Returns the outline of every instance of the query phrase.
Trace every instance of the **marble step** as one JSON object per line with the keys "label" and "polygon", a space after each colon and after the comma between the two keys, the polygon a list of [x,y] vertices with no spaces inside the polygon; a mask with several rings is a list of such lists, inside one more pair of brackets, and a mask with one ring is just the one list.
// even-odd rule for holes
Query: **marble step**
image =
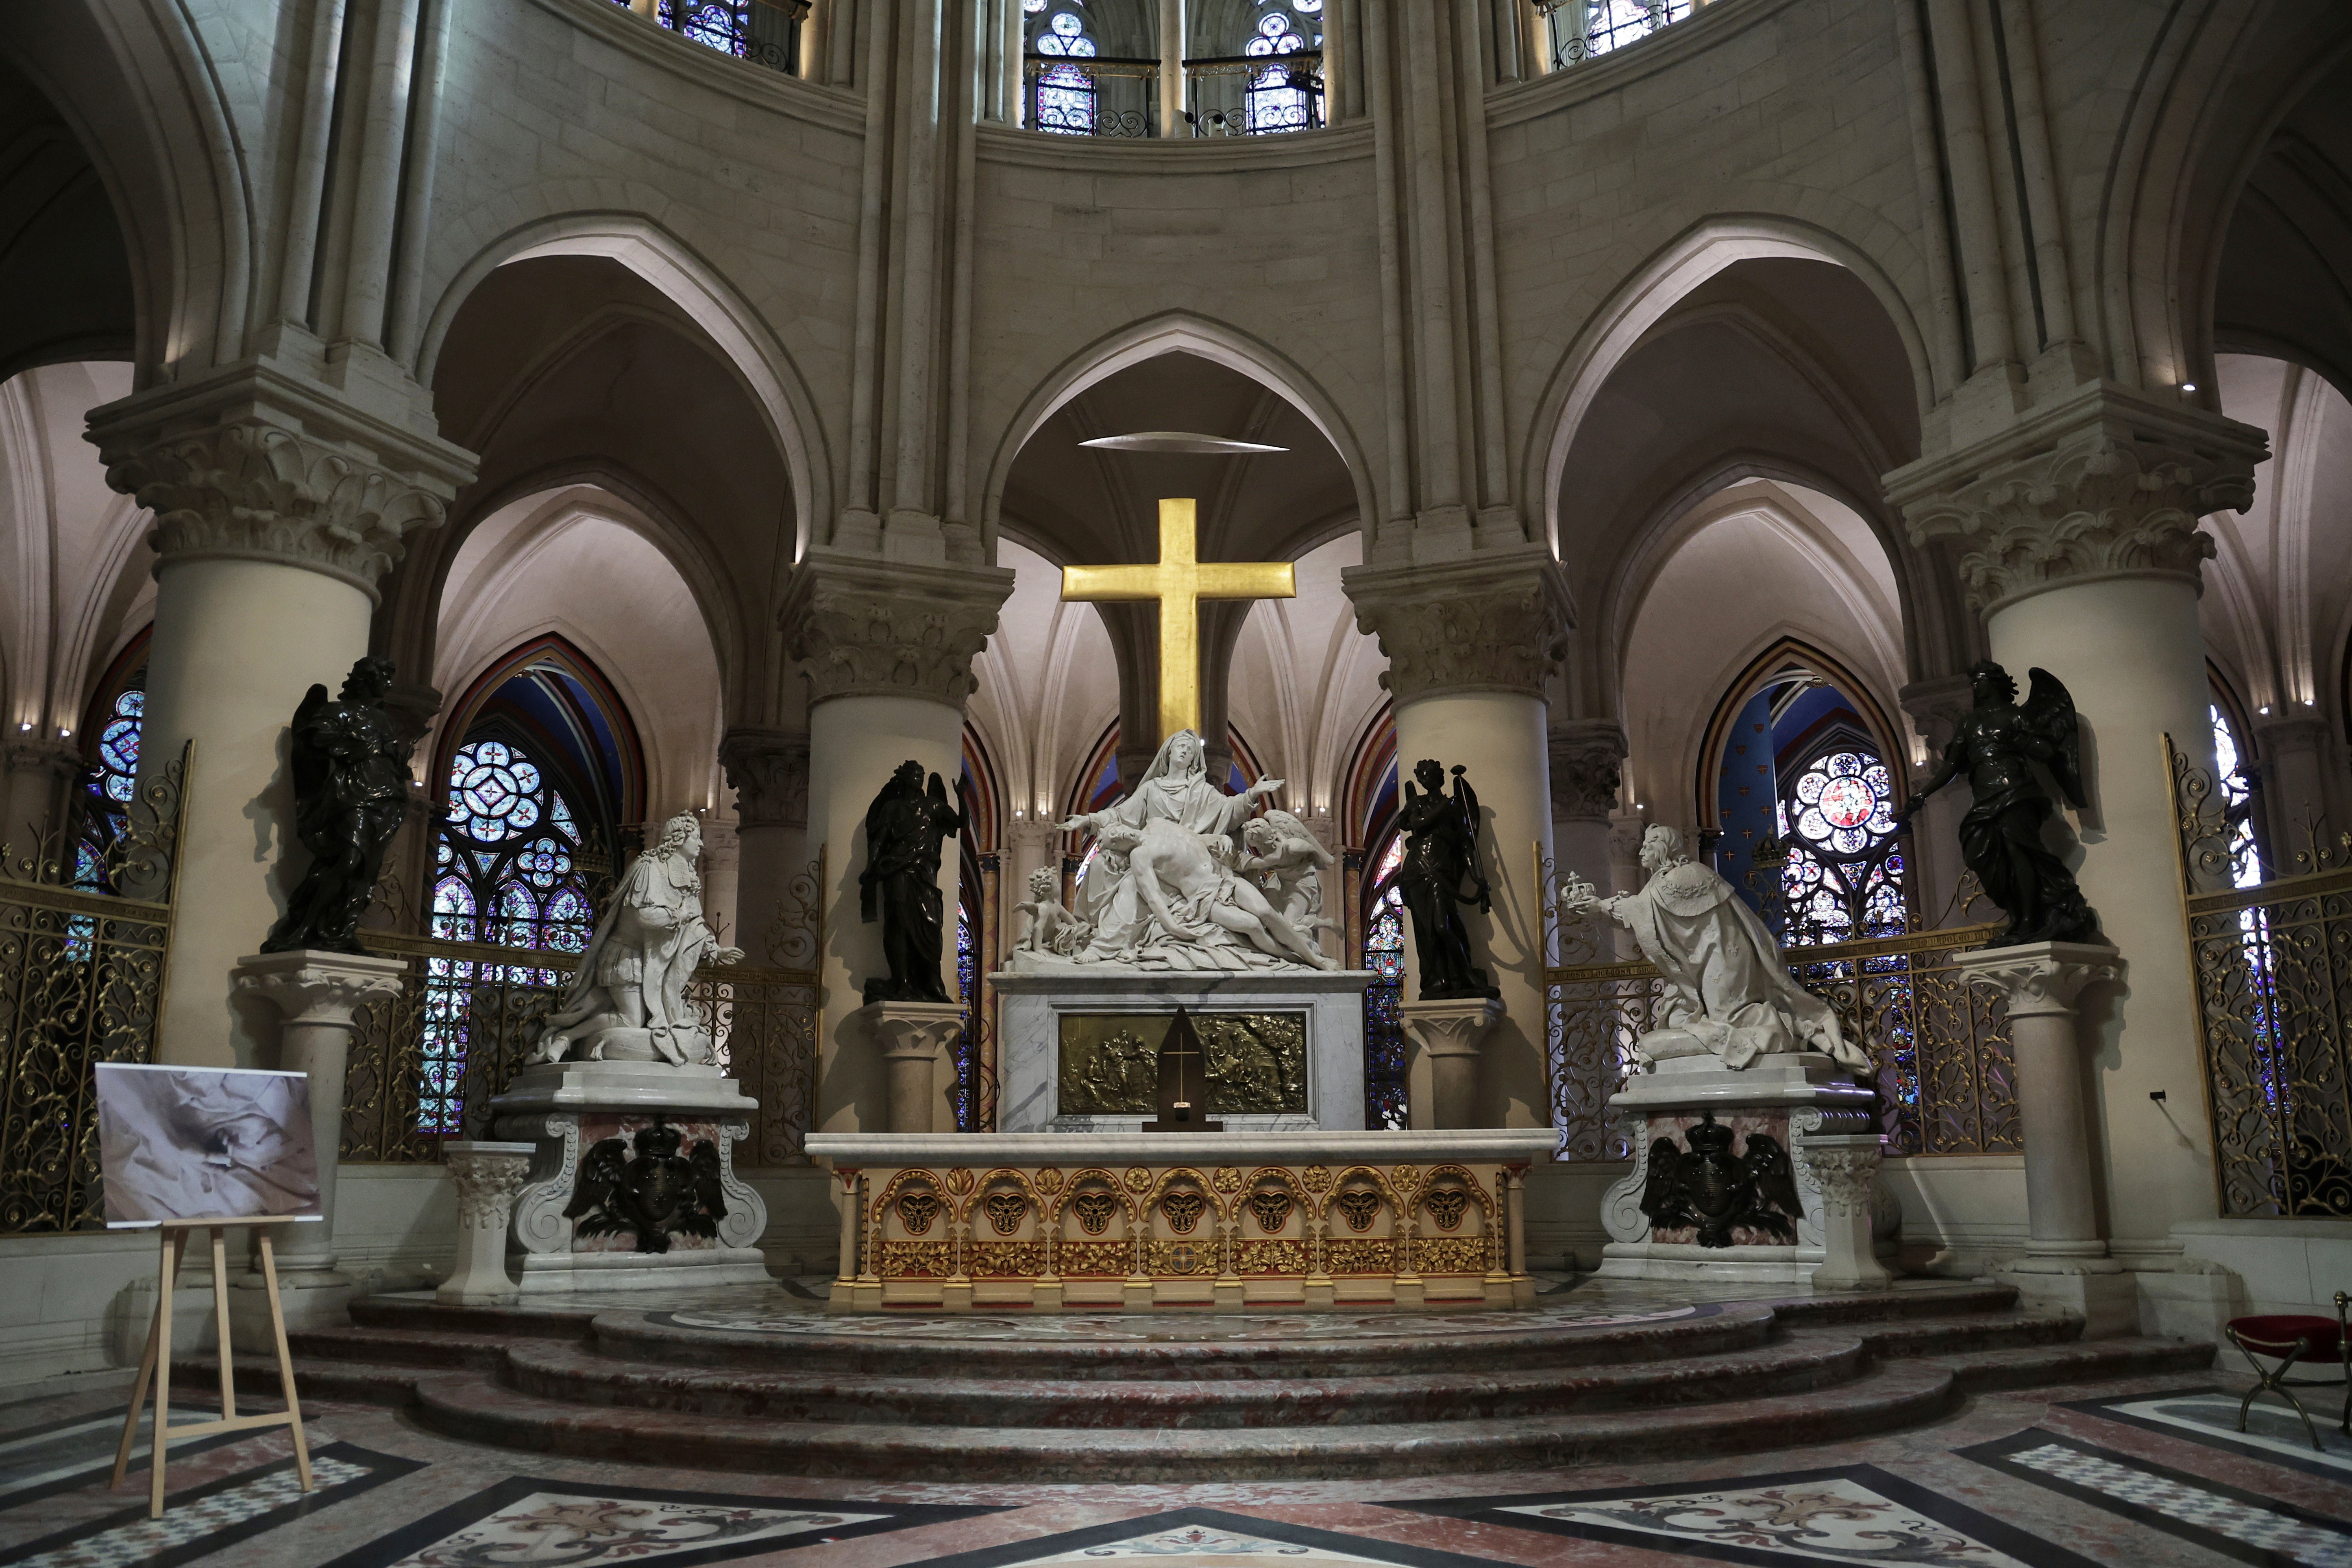
{"label": "marble step", "polygon": [[748,1372],[656,1366],[543,1343],[514,1346],[503,1380],[524,1394],[573,1404],[791,1421],[964,1426],[1220,1428],[1491,1420],[1558,1411],[1677,1405],[1799,1392],[1852,1380],[1863,1372],[1867,1355],[1858,1335],[1826,1331],[1793,1342],[1726,1354],[1614,1366],[1473,1373],[1452,1373],[1281,1379],[1054,1380],[983,1375],[912,1380],[823,1371]]}
{"label": "marble step", "polygon": [[572,1339],[583,1337],[604,1308],[536,1306],[527,1307],[467,1307],[404,1297],[362,1297],[352,1300],[347,1312],[354,1328],[411,1331],[465,1335]]}
{"label": "marble step", "polygon": [[509,1347],[520,1343],[545,1343],[549,1341],[481,1333],[442,1333],[418,1329],[322,1329],[289,1331],[289,1344],[294,1354],[306,1362],[472,1369],[494,1373],[503,1365]]}
{"label": "marble step", "polygon": [[[819,1319],[805,1331],[759,1333],[666,1323],[658,1315],[613,1313],[596,1321],[592,1342],[606,1355],[685,1366],[790,1371],[819,1364],[831,1371],[908,1380],[970,1375],[977,1360],[1000,1378],[1130,1381],[1156,1378],[1254,1380],[1589,1365],[1658,1361],[1752,1348],[1770,1339],[1776,1317],[1769,1308],[1738,1303],[1690,1318],[1643,1323],[1474,1326],[1465,1331],[1357,1338],[1336,1333],[1324,1337],[1318,1319],[1302,1314],[1260,1338],[1158,1337],[1152,1324],[1137,1319],[1139,1339],[1032,1338],[1053,1326],[1052,1319],[1021,1325],[1022,1337],[955,1337],[961,1325],[941,1325],[939,1337],[893,1337],[897,1323],[833,1331]],[[1217,1331],[1217,1320],[1206,1316],[1172,1324],[1175,1334]]]}
{"label": "marble step", "polygon": [[481,1442],[583,1457],[790,1474],[975,1480],[1051,1478],[1074,1482],[1165,1482],[1251,1479],[1387,1477],[1449,1471],[1545,1468],[1803,1445],[1914,1425],[1943,1414],[1956,1398],[1955,1373],[1948,1367],[1900,1362],[1824,1390],[1706,1405],[1467,1421],[1181,1429],[1122,1427],[1001,1427],[799,1422],[630,1409],[600,1410],[533,1396],[456,1374],[420,1374],[416,1418],[435,1429]]}

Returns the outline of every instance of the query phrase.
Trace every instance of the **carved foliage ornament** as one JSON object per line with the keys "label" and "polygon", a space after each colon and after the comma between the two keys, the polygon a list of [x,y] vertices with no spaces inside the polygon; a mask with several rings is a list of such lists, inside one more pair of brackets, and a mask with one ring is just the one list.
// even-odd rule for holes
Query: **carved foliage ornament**
{"label": "carved foliage ornament", "polygon": [[1565,656],[1569,621],[1567,595],[1559,567],[1540,549],[1490,559],[1476,557],[1442,566],[1351,571],[1346,582],[1362,631],[1377,635],[1391,667],[1382,679],[1398,702],[1451,692],[1497,691],[1538,697]]}
{"label": "carved foliage ornament", "polygon": [[354,448],[252,417],[134,446],[116,433],[100,443],[110,485],[155,514],[150,543],[159,556],[236,556],[286,560],[328,573],[369,591],[403,553],[404,534],[440,524],[446,514],[446,490],[373,462]]}
{"label": "carved foliage ornament", "polygon": [[909,696],[958,705],[977,687],[971,665],[996,627],[1000,605],[1011,589],[1011,572],[980,568],[940,569],[822,558],[796,568],[783,613],[790,655],[803,663],[809,679],[811,702],[851,695]]}
{"label": "carved foliage ornament", "polygon": [[1288,1191],[1279,1188],[1265,1188],[1253,1193],[1249,1200],[1249,1206],[1262,1231],[1269,1235],[1279,1232],[1286,1223],[1294,1206],[1294,1200]]}
{"label": "carved foliage ornament", "polygon": [[808,737],[804,734],[761,729],[729,730],[721,743],[719,753],[729,784],[737,792],[738,820],[744,826],[806,826],[809,767]]}
{"label": "carved foliage ornament", "polygon": [[511,1204],[527,1179],[530,1157],[516,1152],[490,1152],[451,1149],[445,1152],[444,1162],[457,1186],[462,1227],[475,1229],[504,1226]]}
{"label": "carved foliage ornament", "polygon": [[1101,1192],[1086,1192],[1078,1194],[1071,1200],[1071,1206],[1084,1232],[1089,1236],[1101,1236],[1107,1228],[1118,1207],[1118,1201],[1111,1194]]}
{"label": "carved foliage ornament", "polygon": [[1612,722],[1583,722],[1551,731],[1549,736],[1549,774],[1554,820],[1606,820],[1618,806],[1622,763],[1628,751],[1624,731]]}
{"label": "carved foliage ornament", "polygon": [[982,1206],[992,1226],[998,1235],[1010,1236],[1018,1228],[1026,1213],[1028,1205],[1025,1197],[1018,1193],[998,1192],[988,1195],[983,1201]]}
{"label": "carved foliage ornament", "polygon": [[1961,536],[1975,545],[1958,563],[1973,605],[1982,611],[2069,579],[2159,573],[2195,578],[2216,549],[2212,538],[2198,530],[2199,518],[2221,510],[2243,510],[2252,497],[2252,457],[2192,450],[2184,445],[2135,440],[2125,431],[2102,425],[2019,460],[1974,477],[1953,489],[1909,500],[1905,508],[1915,543],[1939,536]]}
{"label": "carved foliage ornament", "polygon": [[1333,1203],[1352,1231],[1362,1232],[1368,1229],[1378,1215],[1382,1201],[1378,1192],[1369,1189],[1354,1189],[1341,1192],[1333,1198]]}

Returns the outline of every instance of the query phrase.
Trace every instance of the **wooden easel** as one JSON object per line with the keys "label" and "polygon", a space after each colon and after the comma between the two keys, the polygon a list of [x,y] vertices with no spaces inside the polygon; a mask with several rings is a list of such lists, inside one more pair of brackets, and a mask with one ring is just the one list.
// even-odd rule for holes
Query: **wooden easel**
{"label": "wooden easel", "polygon": [[[137,1421],[152,1375],[156,1395],[152,1439],[150,1518],[161,1518],[164,1510],[166,1447],[169,1441],[225,1432],[285,1426],[290,1428],[301,1491],[315,1489],[298,1401],[269,1232],[265,1228],[257,1234],[286,1409],[283,1413],[241,1415],[236,1413],[225,1235],[230,1227],[286,1223],[294,1216],[164,1221],[162,1225],[158,1301],[122,1432],[110,1489],[120,1487],[127,1472]],[[168,1424],[173,1300],[175,1276],[188,1231],[209,1229],[219,1357],[220,1419],[172,1428]]]}

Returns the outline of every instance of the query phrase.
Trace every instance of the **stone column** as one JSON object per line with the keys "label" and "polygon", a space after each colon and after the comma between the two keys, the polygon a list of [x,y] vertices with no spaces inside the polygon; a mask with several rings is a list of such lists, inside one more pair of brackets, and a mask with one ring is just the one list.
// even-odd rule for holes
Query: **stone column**
{"label": "stone column", "polygon": [[[1570,616],[1562,571],[1542,546],[1515,546],[1410,567],[1352,567],[1343,576],[1361,629],[1377,635],[1391,666],[1386,680],[1394,699],[1400,768],[1406,774],[1424,757],[1463,767],[1483,806],[1481,865],[1493,888],[1492,911],[1462,907],[1475,957],[1500,990],[1503,1013],[1486,1041],[1475,1126],[1541,1126],[1550,1121],[1537,855],[1551,856],[1552,798],[1548,781],[1545,683],[1561,659]],[[1404,999],[1417,1000],[1419,981],[1409,944]]]}
{"label": "stone column", "polygon": [[1502,1004],[1493,998],[1442,1001],[1405,1001],[1400,1005],[1400,1016],[1408,1038],[1409,1127],[1413,1131],[1465,1129],[1476,1126],[1482,1041],[1503,1013]]}
{"label": "stone column", "polygon": [[1957,964],[1968,982],[2001,994],[2007,1005],[2024,1155],[2032,1250],[1995,1271],[2004,1281],[2020,1289],[2021,1303],[2059,1308],[2084,1315],[2089,1333],[2137,1331],[2137,1289],[2102,1235],[2085,1103],[2084,1050],[2074,1003],[2083,990],[2096,982],[2120,980],[2124,966],[2111,949],[2079,943],[2042,942],[1979,950],[1960,956]]}
{"label": "stone column", "polygon": [[1985,617],[1990,653],[2024,687],[2032,667],[2046,667],[2067,684],[2081,716],[2089,807],[2077,826],[2078,879],[2109,940],[2134,957],[2130,990],[2100,1017],[2095,1047],[2102,1089],[2094,1106],[2116,1250],[2160,1260],[2178,1253],[2168,1234],[2175,1222],[2212,1216],[2215,1194],[2210,1150],[2187,1145],[2149,1093],[2166,1089],[2174,1104],[2198,1102],[2202,1068],[2175,847],[2171,785],[2161,763],[2162,735],[2210,771],[2209,688],[2198,611],[2201,563],[2215,547],[2197,525],[2203,514],[2250,502],[2254,465],[2264,454],[2261,432],[2189,407],[2099,385],[2022,416],[2000,434],[1887,476],[1916,542],[1952,535],[1968,548],[1958,566]]}
{"label": "stone column", "polygon": [[295,843],[285,737],[293,710],[313,681],[335,690],[367,647],[379,579],[401,553],[404,534],[441,521],[447,500],[471,476],[471,456],[436,437],[422,388],[403,407],[361,408],[325,384],[262,360],[193,383],[163,386],[92,412],[89,430],[114,487],[153,512],[157,591],[142,751],[142,784],[197,742],[178,868],[180,906],[199,917],[180,920],[156,1030],[160,1059],[254,1067],[268,1064],[268,1015],[230,1004],[229,972],[274,923],[307,859]]}
{"label": "stone column", "polygon": [[[244,957],[235,974],[237,992],[268,1001],[283,1017],[278,1067],[308,1075],[311,1125],[320,1182],[321,1219],[291,1227],[278,1252],[277,1266],[289,1326],[337,1323],[356,1285],[338,1271],[333,1235],[346,1064],[355,1010],[375,998],[397,994],[408,971],[405,959],[298,950]],[[255,1349],[271,1348],[265,1306],[236,1312],[239,1344]],[[265,1282],[250,1274],[240,1284],[257,1291]]]}
{"label": "stone column", "polygon": [[[1958,827],[1969,804],[1964,786],[1944,791],[1926,804],[1911,825],[1908,850],[1913,865],[1912,880],[1921,919],[1930,925],[1969,923],[1997,918],[1981,900],[1962,917],[1954,896],[1964,868],[1958,847]],[[1925,769],[1934,769],[1973,700],[1966,676],[1949,676],[1906,684],[1897,699],[1930,748]],[[1901,771],[1907,776],[1920,773],[1906,756]]]}
{"label": "stone column", "polygon": [[1612,818],[1619,805],[1622,763],[1628,749],[1623,728],[1612,721],[1577,720],[1553,725],[1547,737],[1552,807],[1554,881],[1563,880],[1571,872],[1591,883],[1604,895],[1616,890],[1611,846]]}
{"label": "stone column", "polygon": [[951,1100],[953,1076],[943,1053],[963,1028],[961,1005],[886,1002],[858,1009],[851,1033],[869,1037],[877,1044],[887,1075],[887,1131],[915,1133],[955,1131]]}
{"label": "stone column", "polygon": [[1820,1196],[1824,1258],[1810,1280],[1816,1290],[1881,1289],[1892,1286],[1893,1277],[1876,1258],[1873,1232],[1872,1199],[1883,1152],[1877,1133],[1855,1136],[1807,1137],[1801,1152]]}
{"label": "stone column", "polygon": [[66,846],[49,842],[67,818],[61,808],[67,791],[84,767],[81,751],[68,741],[23,735],[6,742],[0,757],[5,767],[5,791],[0,791],[0,808],[6,812],[0,819],[0,849],[5,849],[7,861],[16,862],[47,854],[57,857],[66,854]]}
{"label": "stone column", "polygon": [[735,790],[739,849],[735,908],[737,942],[759,963],[786,963],[786,957],[770,951],[769,934],[783,911],[791,881],[806,871],[813,858],[808,846],[809,737],[804,733],[753,727],[729,729],[719,750],[728,784]]}
{"label": "stone column", "polygon": [[2304,708],[2286,716],[2258,719],[2252,723],[2254,747],[2260,757],[2252,771],[2256,787],[2257,828],[2265,841],[2272,876],[2286,876],[2320,869],[2317,864],[2296,859],[2326,844],[2326,828],[2341,832],[2351,826],[2335,807],[2342,766],[2331,762],[2332,744],[2327,721]]}
{"label": "stone column", "polygon": [[[1011,570],[979,566],[931,566],[814,550],[792,574],[782,615],[792,657],[803,664],[810,684],[808,833],[826,852],[826,886],[821,889],[826,942],[821,965],[825,1003],[820,1036],[815,1131],[872,1131],[888,1125],[887,1076],[878,1044],[861,1018],[864,982],[887,975],[879,925],[861,921],[858,880],[865,860],[864,819],[873,799],[896,768],[910,759],[940,775],[952,792],[960,773],[963,700],[973,687],[971,662],[984,646],[1013,582]],[[943,847],[940,882],[946,919],[942,976],[952,996],[958,845]]]}
{"label": "stone column", "polygon": [[447,1305],[508,1304],[519,1299],[520,1291],[505,1265],[512,1205],[525,1182],[536,1143],[452,1140],[442,1144],[443,1163],[459,1191],[459,1236],[454,1272],[436,1289],[436,1300]]}

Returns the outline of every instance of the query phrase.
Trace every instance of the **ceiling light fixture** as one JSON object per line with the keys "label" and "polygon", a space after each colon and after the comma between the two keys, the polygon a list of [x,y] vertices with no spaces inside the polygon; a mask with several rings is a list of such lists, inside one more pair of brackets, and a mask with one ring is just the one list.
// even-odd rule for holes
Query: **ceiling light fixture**
{"label": "ceiling light fixture", "polygon": [[1207,455],[1248,455],[1286,452],[1286,447],[1246,441],[1234,440],[1202,434],[1171,431],[1148,431],[1088,439],[1078,443],[1081,447],[1097,449],[1162,454]]}
{"label": "ceiling light fixture", "polygon": [[2180,384],[2180,388],[2184,393],[2194,394],[2198,389],[2194,383],[2185,382]]}

